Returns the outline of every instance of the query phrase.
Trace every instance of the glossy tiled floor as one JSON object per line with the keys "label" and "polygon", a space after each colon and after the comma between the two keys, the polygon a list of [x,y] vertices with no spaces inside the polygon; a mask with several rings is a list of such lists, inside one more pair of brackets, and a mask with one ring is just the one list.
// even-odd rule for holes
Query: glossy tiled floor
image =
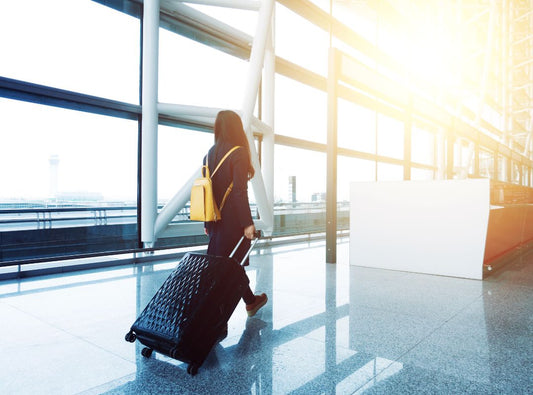
{"label": "glossy tiled floor", "polygon": [[0,283],[0,394],[312,394],[466,394],[533,394],[533,251],[527,250],[501,270],[484,281],[469,280],[349,266],[347,242],[339,244],[337,265],[324,265],[325,249],[323,243],[295,245],[260,251],[252,256],[252,264],[247,269],[253,288],[269,293],[270,301],[255,318],[247,319],[242,301],[229,322],[229,336],[216,346],[196,376],[187,376],[185,364],[157,354],[147,359],[140,355],[141,345],[124,342],[124,336],[137,315],[170,272],[175,262]]}

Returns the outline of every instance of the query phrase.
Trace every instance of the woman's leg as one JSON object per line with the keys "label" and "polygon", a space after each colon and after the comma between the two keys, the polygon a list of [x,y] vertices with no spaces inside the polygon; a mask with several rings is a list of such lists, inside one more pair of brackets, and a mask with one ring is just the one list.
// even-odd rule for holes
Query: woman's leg
{"label": "woman's leg", "polygon": [[246,304],[246,310],[249,317],[254,316],[260,308],[264,306],[267,302],[268,298],[265,293],[258,295],[254,295],[249,286],[247,286],[244,293],[242,298]]}
{"label": "woman's leg", "polygon": [[251,289],[248,285],[245,290],[242,298],[244,302],[248,305],[254,303],[255,301],[255,296],[251,290]]}

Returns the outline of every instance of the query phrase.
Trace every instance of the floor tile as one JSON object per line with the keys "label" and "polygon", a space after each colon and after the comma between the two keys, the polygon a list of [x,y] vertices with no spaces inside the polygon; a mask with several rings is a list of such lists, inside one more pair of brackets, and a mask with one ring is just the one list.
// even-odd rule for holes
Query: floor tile
{"label": "floor tile", "polygon": [[500,268],[483,281],[383,270],[349,265],[347,242],[338,243],[338,264],[326,264],[324,242],[314,242],[264,249],[252,254],[250,266],[246,268],[252,289],[269,294],[269,302],[252,318],[248,318],[243,303],[239,303],[228,324],[228,336],[215,346],[196,377],[188,376],[186,364],[157,353],[148,358],[141,356],[142,344],[125,342],[124,335],[179,261],[168,261],[0,283],[0,353],[10,358],[0,358],[0,393],[13,394],[289,394],[418,394],[520,394],[533,393],[532,377],[529,366],[533,366],[533,253],[526,249],[511,260],[507,270]]}
{"label": "floor tile", "polygon": [[406,365],[401,365],[401,370],[393,367],[383,371],[357,391],[355,394],[375,395],[388,394],[402,395],[431,394],[464,395],[469,394],[474,395],[483,394],[502,393],[500,392],[494,392],[494,388],[489,384],[484,384],[466,379],[461,379],[438,372],[433,371],[414,366]]}

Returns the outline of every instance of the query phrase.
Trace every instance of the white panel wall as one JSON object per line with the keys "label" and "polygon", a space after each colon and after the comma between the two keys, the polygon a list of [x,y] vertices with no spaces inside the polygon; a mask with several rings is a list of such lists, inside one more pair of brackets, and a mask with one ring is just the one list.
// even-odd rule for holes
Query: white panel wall
{"label": "white panel wall", "polygon": [[477,279],[482,279],[484,251],[487,232],[490,204],[490,185],[488,179],[470,180],[415,181],[357,183],[351,183],[350,240],[350,264],[353,265]]}

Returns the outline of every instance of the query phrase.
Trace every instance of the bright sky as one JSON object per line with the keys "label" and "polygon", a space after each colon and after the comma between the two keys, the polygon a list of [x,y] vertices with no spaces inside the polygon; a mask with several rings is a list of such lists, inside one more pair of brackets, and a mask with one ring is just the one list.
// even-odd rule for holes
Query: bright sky
{"label": "bright sky", "polygon": [[[87,0],[31,0],[22,2],[0,2],[0,51],[3,55],[0,64],[0,75],[7,77],[136,104],[138,99],[139,25],[136,19]],[[49,197],[51,192],[49,157],[59,155],[57,188],[60,193],[101,193],[105,199],[136,201],[137,126],[135,122],[0,98],[0,186],[0,199],[21,198],[35,199]],[[161,29],[160,40],[159,101],[175,103],[237,109],[241,108],[248,70],[248,63],[226,55],[216,50]],[[326,143],[326,94],[278,76],[276,80],[276,133]],[[158,196],[163,200],[171,198],[191,175],[212,143],[213,135],[159,126],[159,157]],[[327,72],[327,35],[296,17],[283,7],[277,7],[277,37],[276,50],[279,56],[289,58],[324,76]],[[297,200],[309,201],[313,193],[325,191],[326,155],[276,146],[275,199],[288,199],[288,176],[297,175]],[[353,107],[339,116],[339,141],[341,145],[367,147],[370,153],[375,149],[375,115]],[[255,28],[255,20],[248,11],[234,11],[210,7],[210,13],[252,35]],[[339,179],[339,200],[348,199],[349,181],[373,179],[376,170],[352,160],[353,171],[338,170],[350,178]],[[382,154],[396,156],[403,151],[402,142],[392,138],[391,142],[381,141]],[[398,171],[392,170],[390,178],[397,178]],[[381,177],[387,178],[385,169]]]}

